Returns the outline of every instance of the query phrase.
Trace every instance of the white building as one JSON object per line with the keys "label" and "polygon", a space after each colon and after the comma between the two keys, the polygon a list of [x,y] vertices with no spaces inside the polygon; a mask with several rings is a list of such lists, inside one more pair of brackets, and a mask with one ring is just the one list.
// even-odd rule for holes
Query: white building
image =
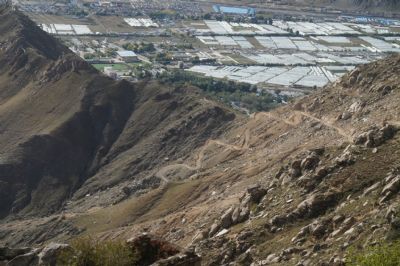
{"label": "white building", "polygon": [[135,52],[126,50],[122,51],[117,51],[118,59],[127,63],[134,62],[135,62],[139,61],[138,57]]}

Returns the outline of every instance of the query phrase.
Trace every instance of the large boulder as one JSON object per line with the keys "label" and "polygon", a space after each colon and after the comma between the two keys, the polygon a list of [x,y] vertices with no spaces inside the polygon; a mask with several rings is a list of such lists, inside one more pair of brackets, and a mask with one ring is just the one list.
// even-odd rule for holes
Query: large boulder
{"label": "large boulder", "polygon": [[212,224],[209,231],[209,235],[210,237],[214,235],[218,232],[221,227],[220,223],[218,222],[216,222]]}
{"label": "large boulder", "polygon": [[35,249],[27,253],[20,255],[17,256],[9,261],[6,265],[9,266],[38,266],[39,264],[39,259],[38,255],[39,251],[38,249]]}
{"label": "large boulder", "polygon": [[399,191],[400,189],[400,176],[395,176],[397,177],[393,177],[389,183],[383,188],[382,193],[383,194],[385,194],[389,192],[395,193]]}
{"label": "large boulder", "polygon": [[330,219],[326,219],[321,221],[316,221],[310,225],[310,233],[314,238],[319,239],[323,237],[330,232],[331,228],[331,221]]}
{"label": "large boulder", "polygon": [[293,237],[291,241],[294,243],[296,243],[305,237],[310,233],[310,225],[308,225],[303,227],[302,227],[298,234],[294,237]]}
{"label": "large boulder", "polygon": [[314,173],[310,172],[307,173],[302,176],[297,180],[296,184],[303,188],[304,188],[307,193],[313,190],[323,179],[323,178],[327,176],[330,170],[330,169],[323,167],[320,168],[315,170]]}
{"label": "large boulder", "polygon": [[317,166],[319,162],[319,158],[315,154],[311,154],[309,155],[301,161],[301,168],[305,170],[309,170],[313,169]]}
{"label": "large boulder", "polygon": [[286,215],[276,215],[272,217],[269,222],[271,222],[269,223],[275,226],[279,226],[280,227],[284,225],[287,221],[288,220]]}
{"label": "large boulder", "polygon": [[249,206],[242,206],[240,209],[238,220],[238,223],[243,222],[248,219],[250,214],[250,210]]}
{"label": "large boulder", "polygon": [[251,201],[254,203],[259,203],[262,198],[266,195],[267,191],[267,190],[263,188],[259,185],[252,185],[247,188],[247,192],[250,197]]}
{"label": "large boulder", "polygon": [[343,153],[333,160],[335,161],[335,163],[339,166],[345,167],[346,166],[354,164],[356,160],[356,157],[354,156],[352,151],[353,147],[350,145],[346,147],[346,149],[342,152]]}
{"label": "large boulder", "polygon": [[365,106],[365,103],[360,101],[356,101],[358,102],[355,102],[349,106],[348,111],[351,113],[357,113],[361,111]]}
{"label": "large boulder", "polygon": [[236,224],[239,223],[240,208],[237,206],[236,206],[233,211],[232,214],[231,218],[232,220],[232,224]]}
{"label": "large boulder", "polygon": [[386,124],[386,125],[379,129],[375,127],[366,132],[362,133],[354,139],[354,143],[358,145],[365,145],[365,146],[370,148],[375,147],[377,147],[381,145],[386,141],[390,139],[395,135],[398,130],[398,128],[392,125],[388,124]]}
{"label": "large boulder", "polygon": [[315,217],[325,212],[329,208],[335,205],[338,199],[338,194],[333,192],[329,192],[325,193],[316,193],[311,195],[298,205],[296,209],[292,212],[298,217],[311,217],[309,218]]}
{"label": "large boulder", "polygon": [[151,265],[153,266],[201,266],[201,257],[196,254],[193,250],[189,250],[184,252],[156,262]]}
{"label": "large boulder", "polygon": [[282,258],[277,254],[273,253],[273,254],[268,255],[266,259],[261,262],[261,265],[266,265],[271,264],[278,263],[280,262]]}
{"label": "large boulder", "polygon": [[56,266],[57,264],[57,258],[60,253],[66,251],[72,251],[72,248],[67,244],[53,243],[51,243],[45,247],[39,254],[39,265],[42,266]]}
{"label": "large boulder", "polygon": [[388,200],[389,199],[398,192],[400,191],[400,176],[396,176],[392,178],[391,178],[389,182],[383,189],[381,193],[382,195],[382,197],[380,201],[381,203]]}
{"label": "large boulder", "polygon": [[10,260],[20,255],[22,255],[30,252],[33,250],[30,248],[17,248],[13,249],[8,247],[0,247],[0,261],[5,260]]}
{"label": "large boulder", "polygon": [[221,217],[221,226],[224,228],[229,228],[232,224],[232,215],[234,211],[234,210],[233,206],[226,211],[225,212]]}
{"label": "large boulder", "polygon": [[290,166],[289,173],[289,174],[291,177],[296,178],[302,175],[301,165],[302,161],[300,160],[295,160],[295,162],[294,160]]}

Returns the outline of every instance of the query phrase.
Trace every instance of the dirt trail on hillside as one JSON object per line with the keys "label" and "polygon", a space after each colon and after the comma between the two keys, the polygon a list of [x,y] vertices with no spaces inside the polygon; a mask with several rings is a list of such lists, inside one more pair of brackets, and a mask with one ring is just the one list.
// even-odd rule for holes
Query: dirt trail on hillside
{"label": "dirt trail on hillside", "polygon": [[185,163],[168,165],[158,170],[155,176],[161,179],[165,182],[170,182],[166,176],[168,172],[178,168],[185,168],[192,171],[196,171],[201,169],[205,154],[207,150],[210,146],[215,144],[224,147],[228,149],[239,151],[243,150],[248,149],[249,145],[250,137],[250,129],[246,129],[244,133],[244,137],[243,144],[240,146],[226,143],[220,140],[208,140],[204,146],[201,149],[196,159],[195,166],[191,166]]}
{"label": "dirt trail on hillside", "polygon": [[343,129],[339,127],[334,125],[333,123],[316,117],[309,113],[301,111],[297,111],[295,110],[293,111],[294,115],[291,118],[291,120],[282,118],[270,112],[261,112],[254,115],[254,119],[258,120],[260,116],[265,116],[272,119],[284,122],[286,124],[292,126],[296,126],[301,123],[301,118],[300,120],[299,117],[304,116],[319,122],[320,123],[338,132],[341,136],[345,137],[348,141],[352,142],[354,138]]}
{"label": "dirt trail on hillside", "polygon": [[314,116],[311,114],[301,111],[294,111],[295,113],[300,114],[307,117],[319,122],[320,123],[336,131],[342,136],[346,138],[349,142],[353,142],[353,137],[352,135],[347,133],[344,129],[337,126],[333,125],[333,123],[319,118]]}
{"label": "dirt trail on hillside", "polygon": [[259,112],[254,115],[254,119],[258,120],[260,116],[265,116],[272,119],[284,122],[284,123],[289,125],[291,126],[295,126],[299,124],[299,122],[293,122],[287,119],[282,118],[270,112]]}
{"label": "dirt trail on hillside", "polygon": [[[244,135],[243,144],[240,146],[226,143],[220,140],[208,140],[204,146],[201,149],[198,155],[194,166],[189,165],[184,163],[178,164],[173,164],[165,166],[158,170],[155,176],[161,179],[168,184],[169,181],[166,175],[168,172],[174,170],[174,169],[185,168],[191,171],[196,171],[201,169],[205,154],[209,147],[214,144],[225,147],[227,149],[239,151],[244,150],[249,148],[249,144],[251,136],[249,127],[244,131]],[[353,136],[345,131],[343,128],[336,126],[331,122],[324,119],[321,119],[309,113],[302,111],[298,111],[294,110],[292,116],[288,119],[282,118],[271,112],[263,112],[255,113],[251,118],[257,120],[264,116],[270,118],[274,120],[280,121],[286,124],[294,127],[300,124],[302,120],[301,117],[306,117],[316,121],[324,125],[325,126],[334,130],[340,135],[350,142],[354,141],[353,140]],[[389,122],[400,126],[400,123],[396,122]]]}

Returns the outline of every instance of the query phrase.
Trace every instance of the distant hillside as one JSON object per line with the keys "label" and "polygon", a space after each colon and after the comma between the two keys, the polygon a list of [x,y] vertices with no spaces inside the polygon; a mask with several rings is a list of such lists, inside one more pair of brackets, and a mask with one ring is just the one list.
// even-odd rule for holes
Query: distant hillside
{"label": "distant hillside", "polygon": [[399,7],[400,5],[399,1],[395,0],[353,0],[354,4],[361,6],[368,7],[382,7],[386,8]]}
{"label": "distant hillside", "polygon": [[383,13],[391,14],[391,13],[395,14],[400,13],[400,2],[395,0],[302,0],[298,1],[290,1],[294,4],[299,4],[315,6],[328,6],[341,9],[344,11],[348,10],[355,11],[360,11],[358,12],[366,11],[378,14],[385,14]]}

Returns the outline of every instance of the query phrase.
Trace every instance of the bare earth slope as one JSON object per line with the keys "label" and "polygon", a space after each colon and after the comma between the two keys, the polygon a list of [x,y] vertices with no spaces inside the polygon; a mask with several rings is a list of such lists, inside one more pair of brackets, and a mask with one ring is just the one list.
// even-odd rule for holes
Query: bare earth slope
{"label": "bare earth slope", "polygon": [[[397,222],[400,216],[400,171],[400,137],[397,132],[400,125],[400,80],[400,56],[394,55],[384,60],[359,67],[340,81],[322,90],[269,113],[257,113],[225,134],[223,139],[213,140],[195,151],[191,159],[178,165],[173,162],[163,168],[170,180],[179,180],[144,195],[130,198],[114,206],[94,209],[84,213],[76,213],[74,206],[66,210],[66,219],[79,228],[87,229],[84,233],[95,234],[105,238],[127,238],[145,231],[162,236],[184,247],[193,246],[203,259],[203,265],[227,265],[233,261],[237,265],[270,265],[341,265],[349,247],[363,249],[380,241],[397,239],[400,235]],[[184,182],[178,179],[186,174],[181,168],[195,169]]]}
{"label": "bare earth slope", "polygon": [[[0,205],[0,217],[5,217],[10,214],[27,215],[45,215],[59,210],[69,197],[80,198],[88,193],[113,186],[124,180],[139,180],[149,170],[164,162],[166,156],[172,159],[182,157],[212,136],[218,136],[235,115],[211,102],[203,100],[194,88],[164,88],[156,83],[131,84],[125,81],[117,82],[103,76],[51,37],[42,31],[24,15],[6,8],[0,8]],[[156,184],[160,180],[153,180]]]}
{"label": "bare earth slope", "polygon": [[[231,262],[247,265],[252,261],[261,265],[271,264],[296,265],[301,261],[305,265],[317,265],[320,261],[331,265],[340,264],[350,246],[357,248],[365,248],[383,239],[394,239],[400,235],[396,223],[400,213],[399,182],[400,148],[400,138],[397,132],[400,125],[400,93],[399,86],[400,58],[397,54],[382,61],[363,66],[349,74],[340,81],[322,90],[269,113],[258,113],[249,118],[247,122],[239,123],[221,138],[211,140],[193,152],[193,156],[178,162],[168,162],[156,173],[170,180],[169,184],[137,197],[131,197],[113,206],[96,208],[81,212],[74,201],[65,211],[63,219],[84,230],[83,234],[95,234],[105,238],[127,238],[145,231],[159,235],[184,247],[192,245],[203,256],[203,265],[226,265]],[[25,224],[39,221],[25,220],[18,224],[8,224],[9,233]],[[246,188],[256,184],[260,187]],[[92,195],[85,200],[97,197]]]}

